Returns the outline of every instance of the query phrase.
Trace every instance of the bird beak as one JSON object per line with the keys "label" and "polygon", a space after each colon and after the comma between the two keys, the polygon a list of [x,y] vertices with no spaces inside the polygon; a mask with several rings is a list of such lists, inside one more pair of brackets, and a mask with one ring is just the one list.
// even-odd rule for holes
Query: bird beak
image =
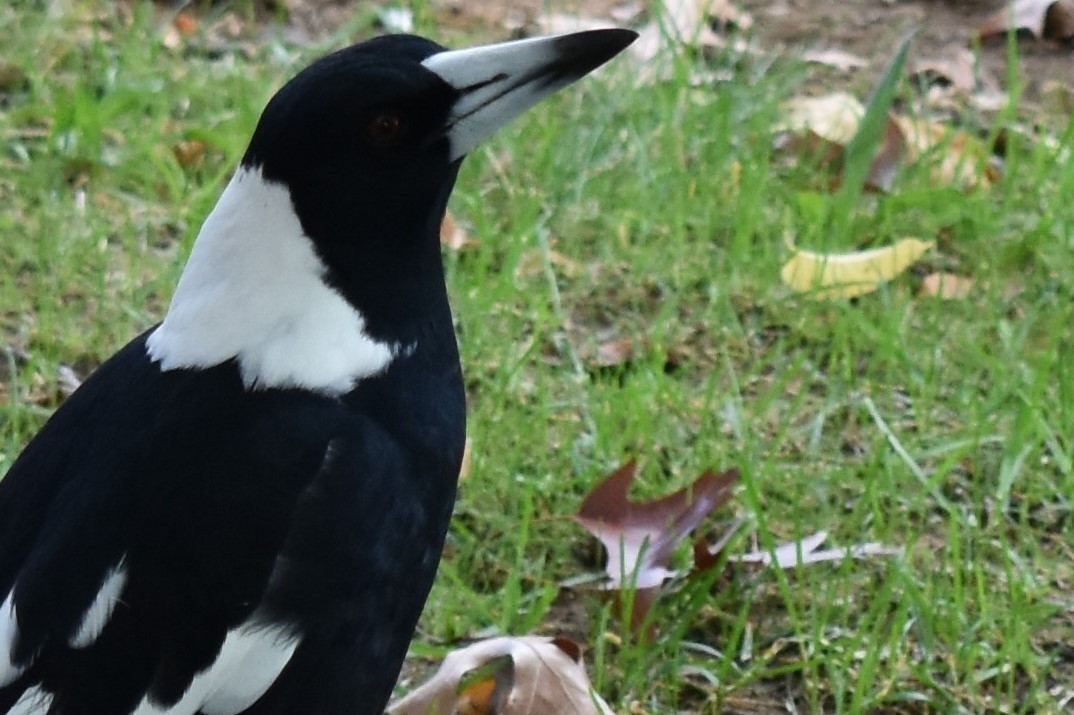
{"label": "bird beak", "polygon": [[460,95],[451,109],[446,128],[452,161],[463,157],[499,128],[545,97],[581,78],[616,55],[637,38],[637,32],[619,29],[603,29],[550,37],[533,38],[455,51],[446,51],[429,56],[422,64],[454,88]]}

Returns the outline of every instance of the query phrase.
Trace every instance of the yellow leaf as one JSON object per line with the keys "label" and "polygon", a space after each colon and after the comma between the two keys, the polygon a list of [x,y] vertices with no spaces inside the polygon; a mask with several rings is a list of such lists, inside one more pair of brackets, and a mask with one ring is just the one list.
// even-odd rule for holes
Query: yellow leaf
{"label": "yellow leaf", "polygon": [[811,292],[813,297],[820,299],[847,298],[875,291],[880,284],[890,280],[903,272],[933,246],[932,242],[907,237],[889,246],[859,252],[839,254],[825,254],[799,249],[783,267],[781,273],[782,280],[796,292]]}
{"label": "yellow leaf", "polygon": [[796,97],[783,103],[784,120],[776,127],[777,131],[794,133],[811,132],[825,140],[844,147],[852,140],[865,113],[865,108],[856,98],[846,92],[837,92],[819,97]]}

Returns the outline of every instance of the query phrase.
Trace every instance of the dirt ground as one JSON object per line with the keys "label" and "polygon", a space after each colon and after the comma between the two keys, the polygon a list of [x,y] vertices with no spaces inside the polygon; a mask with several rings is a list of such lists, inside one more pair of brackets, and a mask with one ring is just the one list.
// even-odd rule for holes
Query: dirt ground
{"label": "dirt ground", "polygon": [[[832,51],[845,52],[868,63],[864,66],[833,71],[817,69],[827,91],[838,89],[838,83],[869,85],[892,54],[902,34],[917,29],[909,64],[948,60],[979,50],[979,60],[973,68],[977,90],[995,93],[1009,90],[1006,41],[1003,36],[979,43],[977,29],[985,19],[1006,6],[999,0],[713,0],[714,5],[732,4],[747,12],[752,23],[747,33],[761,51],[777,55]],[[540,32],[539,18],[553,14],[573,14],[613,24],[637,28],[649,20],[653,3],[634,0],[434,0],[428,5],[436,24],[444,28],[443,42],[450,43],[457,32],[500,40],[507,36]],[[1069,115],[1074,109],[1074,42],[1043,41],[1023,32],[1018,42],[1018,63],[1023,85],[1023,98],[1032,104],[1043,101]],[[342,24],[370,5],[356,0],[274,0],[286,7],[290,22],[303,33],[317,36]],[[687,4],[696,0],[670,0],[669,4]],[[377,5],[390,6],[407,4],[382,1]]]}
{"label": "dirt ground", "polygon": [[[1005,5],[994,0],[815,0],[743,0],[742,5],[754,15],[756,32],[774,45],[810,49],[839,49],[869,59],[872,66],[877,67],[889,58],[900,34],[915,28],[919,31],[913,46],[911,61],[946,59],[956,56],[961,49],[974,47],[977,28],[985,18]],[[1018,42],[1018,59],[1028,99],[1036,101],[1055,83],[1074,88],[1074,47],[1026,36]],[[979,85],[993,82],[1003,88],[1007,74],[1007,49],[1004,37],[980,45]]]}

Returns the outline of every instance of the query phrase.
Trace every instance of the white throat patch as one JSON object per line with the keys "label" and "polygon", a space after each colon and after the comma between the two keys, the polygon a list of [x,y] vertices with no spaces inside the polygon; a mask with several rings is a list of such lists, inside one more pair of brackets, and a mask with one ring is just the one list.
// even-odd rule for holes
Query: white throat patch
{"label": "white throat patch", "polygon": [[365,318],[322,279],[326,271],[302,229],[286,186],[263,179],[260,169],[239,168],[200,231],[163,323],[147,338],[148,355],[165,370],[210,367],[236,358],[246,388],[295,387],[342,395],[362,379],[383,372],[398,353],[398,346],[376,341],[365,332]]}

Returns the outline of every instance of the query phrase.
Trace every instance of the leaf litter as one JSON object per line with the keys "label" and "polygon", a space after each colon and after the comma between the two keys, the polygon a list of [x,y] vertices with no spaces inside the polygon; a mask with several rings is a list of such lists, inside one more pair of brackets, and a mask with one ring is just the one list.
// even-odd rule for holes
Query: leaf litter
{"label": "leaf litter", "polygon": [[434,675],[422,685],[390,706],[389,715],[589,715],[615,715],[610,707],[593,690],[586,672],[581,646],[569,639],[560,637],[521,636],[486,639],[451,652]]}

